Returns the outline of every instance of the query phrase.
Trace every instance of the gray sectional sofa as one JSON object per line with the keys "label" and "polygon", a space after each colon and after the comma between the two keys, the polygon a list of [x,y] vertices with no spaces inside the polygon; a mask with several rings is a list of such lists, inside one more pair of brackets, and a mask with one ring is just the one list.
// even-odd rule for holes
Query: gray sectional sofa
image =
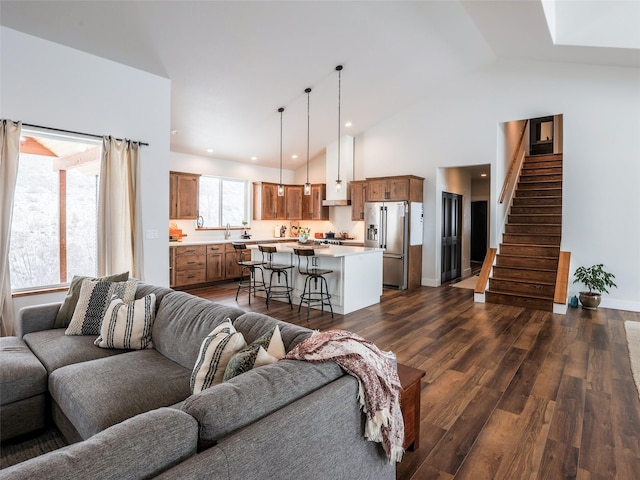
{"label": "gray sectional sofa", "polygon": [[[395,466],[387,461],[381,445],[364,439],[364,416],[358,406],[358,382],[333,363],[317,364],[287,360],[256,368],[197,394],[190,394],[190,376],[202,341],[215,327],[228,318],[249,344],[278,324],[286,351],[311,334],[311,330],[258,314],[218,304],[181,292],[140,283],[137,288],[136,299],[155,292],[157,311],[152,333],[154,348],[134,351],[101,349],[93,344],[94,337],[64,335],[65,328],[52,328],[60,303],[24,308],[19,315],[18,334],[44,367],[47,376],[46,407],[32,410],[28,418],[44,416],[36,425],[52,419],[71,445],[0,471],[0,479],[63,478],[262,479],[395,479]],[[3,413],[3,426],[12,423]],[[12,402],[13,408],[20,411],[20,403]]]}

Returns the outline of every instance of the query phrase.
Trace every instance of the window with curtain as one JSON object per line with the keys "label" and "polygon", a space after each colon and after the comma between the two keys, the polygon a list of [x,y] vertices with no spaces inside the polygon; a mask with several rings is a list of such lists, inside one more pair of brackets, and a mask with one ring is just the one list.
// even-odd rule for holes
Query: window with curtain
{"label": "window with curtain", "polygon": [[232,227],[241,227],[243,221],[248,221],[249,217],[248,204],[248,182],[244,180],[230,179],[226,178],[202,175],[199,184],[199,214],[202,218],[203,228],[225,227],[228,223]]}
{"label": "window with curtain", "polygon": [[84,139],[30,132],[23,129],[20,141],[20,157],[16,184],[9,259],[12,289],[16,291],[43,288],[69,283],[74,275],[96,276],[97,262],[97,204],[101,147],[99,143]]}

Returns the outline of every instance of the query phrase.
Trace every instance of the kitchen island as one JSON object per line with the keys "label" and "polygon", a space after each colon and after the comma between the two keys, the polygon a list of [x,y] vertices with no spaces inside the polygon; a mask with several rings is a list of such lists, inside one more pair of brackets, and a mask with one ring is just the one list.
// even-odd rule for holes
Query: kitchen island
{"label": "kitchen island", "polygon": [[[298,257],[293,253],[294,248],[314,248],[314,266],[323,269],[330,269],[334,272],[326,275],[332,305],[334,313],[347,314],[368,306],[379,303],[382,292],[382,249],[377,248],[337,245],[315,245],[301,244],[289,242],[277,244],[278,251],[274,255],[274,262],[295,265],[289,280],[293,288],[292,297],[293,301],[297,306],[304,287],[305,277],[298,272]],[[252,259],[257,260],[262,260],[262,255],[257,245],[247,245],[252,251]],[[306,260],[302,257],[301,262],[304,270]],[[269,273],[265,270],[265,276],[268,282]],[[277,285],[284,285],[284,277],[281,277],[282,283]],[[274,282],[277,282],[277,276],[274,276]],[[283,302],[287,299],[277,298]]]}

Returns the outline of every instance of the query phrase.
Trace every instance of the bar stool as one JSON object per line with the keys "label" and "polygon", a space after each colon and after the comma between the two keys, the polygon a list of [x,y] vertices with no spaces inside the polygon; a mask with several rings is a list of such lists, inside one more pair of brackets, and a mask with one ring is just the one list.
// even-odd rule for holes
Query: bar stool
{"label": "bar stool", "polygon": [[[315,254],[314,249],[306,248],[294,248],[294,252],[298,259],[298,272],[302,275],[306,276],[303,292],[300,297],[299,312],[303,303],[307,303],[307,321],[309,318],[310,307],[313,305],[320,305],[323,312],[325,305],[329,306],[332,318],[334,317],[332,306],[330,300],[331,296],[328,291],[328,286],[327,281],[324,275],[334,272],[333,270],[325,269],[321,269],[314,265]],[[301,257],[305,257],[306,263],[303,269],[301,263]],[[311,280],[315,281],[314,282],[315,291],[311,291]],[[318,281],[320,281],[320,291],[318,291]],[[311,266],[309,264],[310,257],[312,259]]]}
{"label": "bar stool", "polygon": [[[237,265],[241,266],[241,277],[236,294],[236,300],[237,302],[239,291],[244,290],[248,292],[248,302],[251,303],[251,297],[252,291],[255,298],[257,291],[266,291],[264,280],[264,272],[262,268],[263,262],[262,261],[250,260],[249,250],[244,242],[232,242],[234,249],[235,260]],[[261,272],[262,281],[256,281],[256,275],[257,270]],[[248,283],[244,283],[245,271],[246,269],[249,274],[249,278]]]}
{"label": "bar stool", "polygon": [[[282,264],[274,263],[273,258],[273,254],[277,252],[277,248],[275,246],[263,245],[258,245],[259,251],[262,252],[263,258],[263,268],[271,271],[269,280],[269,284],[266,288],[267,298],[266,304],[268,309],[271,298],[278,297],[286,297],[292,310],[291,293],[293,289],[289,284],[288,279],[288,270],[294,268],[294,265],[288,264]],[[285,285],[273,285],[273,278],[274,274],[277,274],[278,283],[280,283],[282,274],[284,275],[285,281]]]}

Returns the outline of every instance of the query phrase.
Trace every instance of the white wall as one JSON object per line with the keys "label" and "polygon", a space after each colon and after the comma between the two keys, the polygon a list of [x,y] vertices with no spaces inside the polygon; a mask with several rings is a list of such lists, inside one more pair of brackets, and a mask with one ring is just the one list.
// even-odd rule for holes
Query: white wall
{"label": "white wall", "polygon": [[[504,144],[500,132],[501,123],[517,119],[534,118],[551,114],[563,114],[564,182],[562,250],[572,251],[571,273],[579,266],[603,262],[615,275],[619,287],[603,298],[602,306],[640,311],[640,208],[640,190],[636,186],[640,171],[640,69],[567,64],[508,61],[501,61],[492,66],[443,86],[414,105],[357,137],[355,165],[356,177],[413,174],[425,177],[425,243],[423,253],[423,285],[439,285],[439,255],[438,241],[441,216],[439,205],[441,193],[436,184],[438,167],[473,165],[488,163],[492,165],[491,180],[494,199],[499,194],[505,173],[497,161]],[[577,292],[582,286],[572,284],[570,294]],[[495,222],[494,208],[490,217]]]}
{"label": "white wall", "polygon": [[[38,125],[101,135],[108,134],[146,142],[150,145],[142,149],[142,187],[143,231],[156,230],[161,234],[156,238],[144,240],[145,260],[145,280],[153,284],[168,285],[168,240],[166,234],[168,211],[168,183],[170,112],[170,83],[168,79],[147,73],[66,47],[9,29],[0,26],[0,117]],[[63,293],[57,296],[25,296],[13,303],[15,307],[55,300],[64,297]]]}

